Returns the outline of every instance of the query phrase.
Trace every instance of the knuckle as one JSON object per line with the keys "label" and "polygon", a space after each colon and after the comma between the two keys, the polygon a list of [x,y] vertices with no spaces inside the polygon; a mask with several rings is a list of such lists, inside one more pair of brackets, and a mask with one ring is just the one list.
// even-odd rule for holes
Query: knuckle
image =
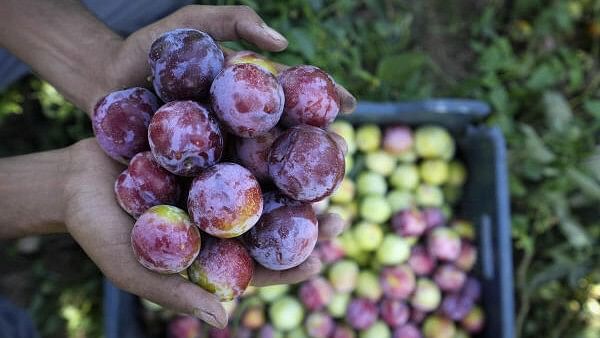
{"label": "knuckle", "polygon": [[252,16],[256,15],[255,11],[250,7],[246,5],[238,5],[240,6],[235,6],[235,11],[238,16],[244,18],[242,17]]}

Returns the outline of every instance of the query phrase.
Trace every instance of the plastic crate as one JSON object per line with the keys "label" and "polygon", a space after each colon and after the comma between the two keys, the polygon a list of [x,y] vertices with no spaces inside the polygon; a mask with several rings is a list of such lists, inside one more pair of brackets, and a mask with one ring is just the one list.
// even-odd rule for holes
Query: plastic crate
{"label": "plastic crate", "polygon": [[[487,317],[484,332],[479,336],[487,338],[514,338],[514,297],[509,192],[506,162],[506,149],[504,139],[498,128],[482,125],[478,122],[490,113],[489,105],[479,101],[458,99],[434,99],[421,101],[394,103],[361,102],[354,113],[343,118],[355,124],[372,123],[383,125],[401,123],[413,126],[423,124],[436,124],[446,127],[456,136],[459,152],[467,166],[469,175],[459,209],[461,214],[475,223],[477,230],[477,241],[479,261],[477,274],[482,283],[482,303]],[[110,282],[106,281],[104,287],[104,322],[106,338],[145,338],[141,321],[139,317],[139,298],[114,287]]]}

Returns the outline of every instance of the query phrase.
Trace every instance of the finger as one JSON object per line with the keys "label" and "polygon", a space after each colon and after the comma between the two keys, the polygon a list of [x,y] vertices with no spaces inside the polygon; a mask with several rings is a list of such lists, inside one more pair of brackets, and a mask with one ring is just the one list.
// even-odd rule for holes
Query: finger
{"label": "finger", "polygon": [[208,6],[192,5],[181,10],[181,13],[175,16],[176,20],[169,21],[170,29],[180,28],[183,21],[187,27],[194,28],[207,32],[216,39],[222,41],[238,40],[241,39],[253,44],[262,49],[270,51],[280,51],[286,48],[288,44],[287,40],[282,35],[266,24],[254,10],[247,6]]}
{"label": "finger", "polygon": [[332,213],[327,213],[319,216],[319,240],[327,239],[331,239],[336,237],[346,228],[346,224],[340,216],[336,214]]}
{"label": "finger", "polygon": [[129,291],[153,302],[178,312],[190,314],[199,318],[209,324],[216,327],[221,328],[226,327],[228,320],[228,315],[216,296],[208,292],[196,285],[177,275],[160,275],[142,268],[145,273],[137,272],[142,275],[136,277],[138,283]]}
{"label": "finger", "polygon": [[339,149],[343,152],[344,156],[347,154],[348,148],[347,144],[344,138],[338,134],[334,132],[329,132],[329,134],[336,143]]}
{"label": "finger", "polygon": [[252,285],[259,286],[264,286],[280,284],[293,284],[307,279],[317,274],[321,271],[322,265],[321,261],[313,254],[311,254],[308,259],[298,266],[287,270],[279,271],[271,270],[257,264],[255,270],[252,282]]}
{"label": "finger", "polygon": [[341,104],[340,112],[344,114],[348,114],[352,113],[355,109],[357,100],[356,99],[350,92],[340,85],[336,83],[336,90],[340,98]]}

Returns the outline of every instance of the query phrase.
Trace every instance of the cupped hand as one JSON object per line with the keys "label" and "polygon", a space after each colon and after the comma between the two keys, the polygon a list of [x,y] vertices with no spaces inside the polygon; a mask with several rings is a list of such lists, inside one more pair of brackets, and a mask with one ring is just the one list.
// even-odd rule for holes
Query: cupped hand
{"label": "cupped hand", "polygon": [[[209,34],[218,41],[225,41],[244,40],[265,51],[283,51],[289,43],[283,36],[271,28],[250,8],[246,6],[215,6],[191,5],[182,8],[170,15],[132,34],[119,45],[107,64],[107,73],[110,78],[107,82],[111,84],[112,90],[135,86],[149,86],[148,78],[150,74],[150,69],[147,61],[148,51],[153,41],[164,33],[177,28],[191,28],[200,30]],[[341,102],[341,113],[350,113],[355,109],[356,99],[342,86],[336,85]],[[91,109],[99,98],[92,98],[88,105]],[[286,65],[277,64],[278,71],[285,70]],[[226,55],[233,51],[223,48]]]}
{"label": "cupped hand", "polygon": [[[113,189],[115,180],[124,167],[105,155],[94,139],[85,139],[69,148],[69,176],[65,191],[67,203],[66,216],[66,225],[69,232],[105,275],[109,279],[118,287],[173,310],[194,315],[214,326],[223,327],[227,324],[227,315],[217,298],[179,275],[162,275],[146,269],[134,258],[130,242],[130,235],[134,220],[120,208],[116,201]],[[300,266],[284,271],[272,271],[257,265],[252,282],[255,286],[295,283],[318,273],[322,265],[317,257],[312,256]],[[319,221],[319,235],[321,239],[334,237],[343,230],[344,224],[336,215],[325,215]]]}

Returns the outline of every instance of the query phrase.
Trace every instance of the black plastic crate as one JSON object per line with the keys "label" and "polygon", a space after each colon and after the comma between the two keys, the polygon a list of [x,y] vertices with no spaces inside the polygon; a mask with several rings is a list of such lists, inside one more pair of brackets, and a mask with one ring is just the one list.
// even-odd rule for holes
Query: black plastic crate
{"label": "black plastic crate", "polygon": [[[371,102],[361,102],[354,113],[343,118],[355,124],[372,123],[383,125],[399,123],[413,126],[423,124],[436,124],[448,128],[456,137],[459,151],[468,169],[468,178],[460,206],[460,214],[473,221],[476,226],[479,261],[477,274],[482,283],[482,301],[486,317],[485,328],[481,336],[487,338],[514,338],[514,298],[510,211],[505,141],[498,127],[489,127],[478,123],[490,112],[489,105],[479,101],[458,99],[433,99],[424,101],[379,103]],[[106,280],[104,287],[104,322],[106,338],[146,338],[139,314],[140,305],[137,297],[116,288]]]}

